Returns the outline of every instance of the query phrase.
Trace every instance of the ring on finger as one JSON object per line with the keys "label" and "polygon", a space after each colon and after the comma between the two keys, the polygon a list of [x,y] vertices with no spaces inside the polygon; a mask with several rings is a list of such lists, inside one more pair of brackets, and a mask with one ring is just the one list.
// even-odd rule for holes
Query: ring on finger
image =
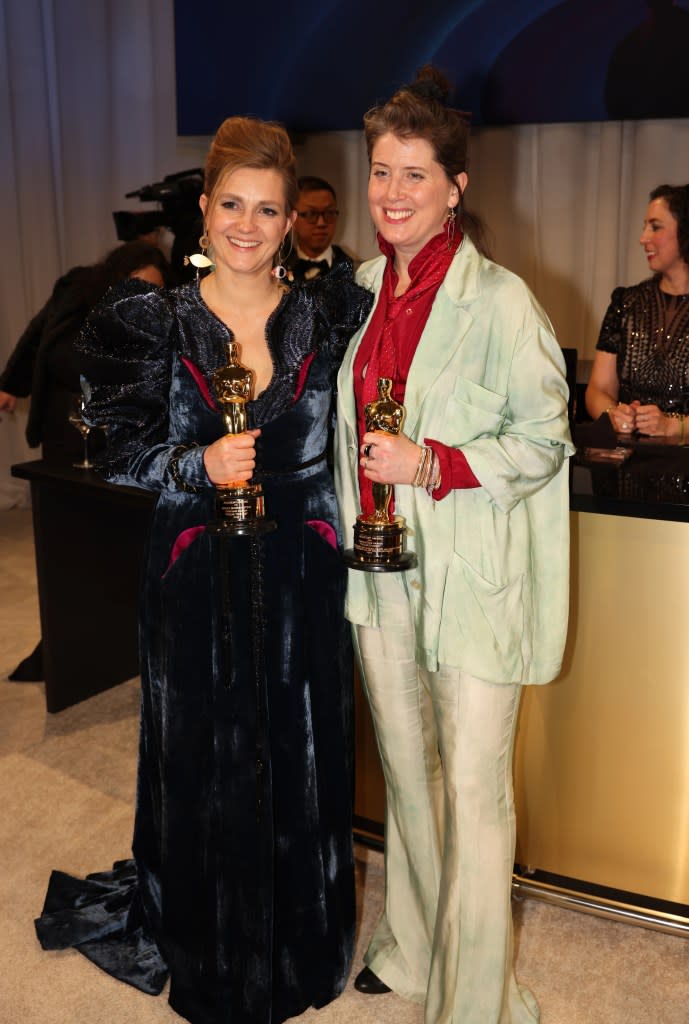
{"label": "ring on finger", "polygon": [[363,452],[364,456],[368,458],[369,457],[371,456],[371,451],[373,446],[370,442],[364,446]]}

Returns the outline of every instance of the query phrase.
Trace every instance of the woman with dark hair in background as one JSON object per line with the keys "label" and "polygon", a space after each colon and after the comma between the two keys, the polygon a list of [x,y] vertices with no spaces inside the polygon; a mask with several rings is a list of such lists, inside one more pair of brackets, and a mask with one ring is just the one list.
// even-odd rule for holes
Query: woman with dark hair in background
{"label": "woman with dark hair in background", "polygon": [[[351,265],[343,263],[321,279],[291,291],[283,286],[280,255],[296,214],[295,156],[284,128],[238,116],[222,123],[210,148],[200,204],[205,219],[201,243],[215,269],[200,280],[158,293],[131,284],[104,302],[89,320],[83,345],[90,387],[89,422],[109,424],[108,445],[100,464],[106,479],[158,491],[145,572],[141,624],[142,719],[133,859],[82,882],[55,871],[37,931],[46,949],[74,945],[107,971],[146,992],[158,994],[170,975],[170,1005],[193,1024],[274,1024],[335,999],[347,982],[353,946],[355,909],[351,817],[351,647],[343,613],[345,573],[340,557],[336,500],[325,452],[335,376],[348,340],[370,307],[370,295],[354,284]],[[216,515],[216,486],[252,480],[263,487],[266,515],[277,523],[274,531],[255,537],[229,534],[221,539],[206,528]],[[226,366],[231,341],[239,346],[240,363],[253,372],[253,393],[246,405],[246,430],[227,434],[223,411],[214,394],[215,373]]]}
{"label": "woman with dark hair in background", "polygon": [[[515,982],[512,963],[511,884],[515,845],[511,758],[522,684],[547,682],[560,672],[568,612],[568,481],[565,459],[571,452],[563,358],[547,318],[522,281],[481,254],[470,238],[472,223],[464,208],[468,117],[446,106],[447,83],[433,68],[425,68],[416,81],[364,116],[370,166],[369,205],[383,255],[361,267],[356,278],[373,291],[377,302],[368,323],[353,337],[338,377],[337,482],[343,525],[350,530],[359,510],[372,513],[374,484],[393,485],[395,512],[407,519],[409,547],[417,553],[418,566],[402,572],[349,572],[346,613],[353,622],[364,684],[371,706],[386,784],[385,907],[354,985],[365,993],[393,991],[425,1006],[426,1024],[533,1024],[539,1016],[535,998]],[[393,379],[393,397],[407,409],[401,434],[367,431],[363,408],[374,399],[380,377]]]}
{"label": "woman with dark hair in background", "polygon": [[31,397],[26,433],[29,447],[43,446],[43,458],[51,462],[70,463],[82,454],[81,439],[68,421],[71,398],[80,392],[80,362],[74,344],[88,312],[112,286],[129,277],[138,277],[160,287],[168,282],[169,266],[161,250],[155,246],[141,241],[132,241],[114,248],[103,261],[91,266],[78,266],[59,278],[48,301],[30,322],[17,343],[0,377],[0,410],[13,411],[18,397]]}
{"label": "woman with dark hair in background", "polygon": [[594,420],[606,412],[617,431],[623,433],[636,431],[642,434],[676,439],[682,444],[687,438],[687,416],[689,412],[689,186],[660,185],[651,192],[639,242],[644,248],[652,277],[634,286],[615,288],[602,325],[592,371],[585,398],[587,410]]}

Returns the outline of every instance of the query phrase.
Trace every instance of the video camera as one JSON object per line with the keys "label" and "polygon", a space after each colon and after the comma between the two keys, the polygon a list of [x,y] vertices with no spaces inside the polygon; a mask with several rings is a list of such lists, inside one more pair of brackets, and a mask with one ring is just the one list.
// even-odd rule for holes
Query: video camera
{"label": "video camera", "polygon": [[126,194],[125,198],[138,197],[141,202],[155,202],[161,205],[159,210],[138,213],[130,211],[117,211],[113,213],[118,241],[127,242],[136,240],[162,227],[168,228],[174,236],[170,258],[171,268],[176,281],[180,283],[191,275],[193,268],[184,268],[184,256],[198,249],[198,240],[203,231],[203,221],[198,202],[203,190],[203,169],[193,168],[166,176],[161,182],[148,185]]}

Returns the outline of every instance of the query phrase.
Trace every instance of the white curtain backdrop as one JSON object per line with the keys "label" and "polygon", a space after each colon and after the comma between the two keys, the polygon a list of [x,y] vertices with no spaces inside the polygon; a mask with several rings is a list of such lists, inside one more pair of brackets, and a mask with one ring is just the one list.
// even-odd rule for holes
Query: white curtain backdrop
{"label": "white curtain backdrop", "polygon": [[[26,323],[47,298],[57,277],[74,265],[95,262],[117,243],[111,213],[116,209],[149,210],[151,205],[124,199],[124,194],[179,170],[202,165],[209,140],[176,136],[173,7],[171,0],[0,0],[0,214],[3,226],[0,275],[0,367],[4,364]],[[476,129],[473,133],[467,202],[487,221],[493,257],[525,279],[552,319],[562,346],[577,347],[581,359],[591,359],[601,320],[613,286],[635,282],[648,274],[637,242],[649,190],[659,183],[689,181],[689,120],[593,123]],[[338,238],[351,253],[363,258],[377,252],[366,204],[366,157],[361,132],[336,132],[310,136],[296,147],[300,172],[322,175],[335,185],[342,214]],[[25,401],[13,416],[2,414],[0,429],[0,508],[27,501],[25,486],[10,476],[11,464],[40,456],[24,444]],[[203,74],[203,54],[199,54],[199,74]]]}

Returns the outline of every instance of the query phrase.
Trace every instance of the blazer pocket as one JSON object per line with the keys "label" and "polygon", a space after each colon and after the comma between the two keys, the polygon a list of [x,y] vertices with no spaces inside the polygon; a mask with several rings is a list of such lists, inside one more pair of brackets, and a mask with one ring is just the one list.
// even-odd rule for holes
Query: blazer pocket
{"label": "blazer pocket", "polygon": [[523,599],[524,575],[520,574],[505,583],[497,584],[486,580],[466,561],[455,553],[449,567],[443,601],[439,639],[439,662],[457,665],[472,675],[489,682],[508,683],[521,681],[523,673],[524,604]]}
{"label": "blazer pocket", "polygon": [[[466,378],[457,378],[452,392],[448,397],[445,434],[450,435],[450,440],[445,443],[460,445],[481,436],[495,436],[499,434],[505,419],[505,413],[507,405],[507,397],[487,389]],[[447,440],[443,437],[437,440]]]}

